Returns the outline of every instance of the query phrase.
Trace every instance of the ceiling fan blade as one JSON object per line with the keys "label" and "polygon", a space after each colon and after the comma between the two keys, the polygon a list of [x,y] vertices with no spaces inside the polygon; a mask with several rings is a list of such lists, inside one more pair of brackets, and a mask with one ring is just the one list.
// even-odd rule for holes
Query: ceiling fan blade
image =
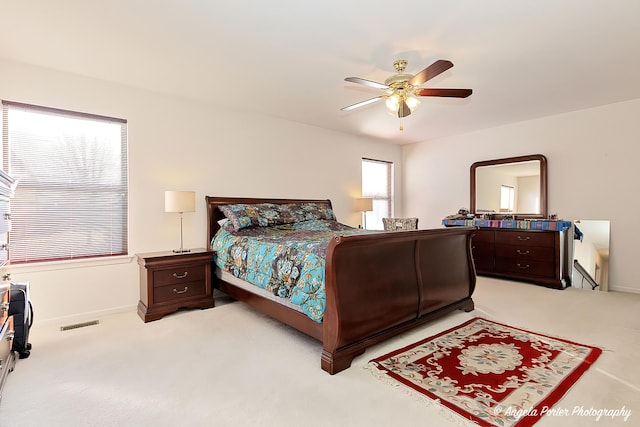
{"label": "ceiling fan blade", "polygon": [[382,99],[382,95],[377,97],[363,101],[357,103],[346,107],[341,108],[342,111],[348,111],[367,105]]}
{"label": "ceiling fan blade", "polygon": [[405,117],[411,114],[411,110],[410,109],[405,101],[403,101],[399,104],[398,111],[398,117],[401,118]]}
{"label": "ceiling fan blade", "polygon": [[416,95],[423,96],[449,97],[464,98],[469,97],[472,93],[472,89],[448,89],[428,88],[415,90]]}
{"label": "ceiling fan blade", "polygon": [[415,86],[419,86],[438,75],[447,70],[453,67],[453,62],[446,60],[438,60],[417,74],[409,80],[409,84]]}
{"label": "ceiling fan blade", "polygon": [[379,89],[388,89],[389,87],[388,85],[368,80],[357,77],[348,77],[344,80],[351,82],[365,85],[371,87]]}

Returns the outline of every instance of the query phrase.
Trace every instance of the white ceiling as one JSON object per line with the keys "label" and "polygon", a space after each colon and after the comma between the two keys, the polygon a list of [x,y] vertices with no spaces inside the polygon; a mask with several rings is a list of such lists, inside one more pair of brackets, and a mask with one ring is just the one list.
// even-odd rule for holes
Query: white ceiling
{"label": "white ceiling", "polygon": [[[176,0],[172,1],[132,0],[91,1],[85,0],[0,0],[0,57],[209,102],[234,110],[246,109],[302,123],[405,144],[632,99],[640,98],[640,0],[395,0],[326,0],[313,2],[301,0]],[[382,102],[344,113],[339,108],[379,95],[379,91],[343,81],[349,75],[382,82],[394,72],[392,64],[395,59],[408,59],[407,72],[416,73],[438,59],[449,59],[456,65],[422,87],[471,88],[475,92],[467,99],[423,97],[421,107],[404,121],[405,131],[399,131],[399,120],[387,113]]]}

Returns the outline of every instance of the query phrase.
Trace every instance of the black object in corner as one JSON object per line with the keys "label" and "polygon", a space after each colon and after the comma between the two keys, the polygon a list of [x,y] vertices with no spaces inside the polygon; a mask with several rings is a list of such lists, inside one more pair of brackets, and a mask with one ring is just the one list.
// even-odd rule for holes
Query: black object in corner
{"label": "black object in corner", "polygon": [[16,351],[21,359],[29,357],[32,346],[28,341],[29,331],[33,323],[33,308],[29,296],[29,282],[24,283],[10,283],[10,289],[9,316],[13,316],[13,324],[15,333],[13,338],[12,351]]}

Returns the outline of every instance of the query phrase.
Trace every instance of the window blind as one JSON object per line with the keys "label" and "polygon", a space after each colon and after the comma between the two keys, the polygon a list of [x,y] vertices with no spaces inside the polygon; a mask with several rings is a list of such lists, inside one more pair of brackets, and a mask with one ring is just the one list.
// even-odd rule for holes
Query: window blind
{"label": "window blind", "polygon": [[3,121],[3,168],[17,180],[17,187],[11,205],[10,259],[12,263],[20,263],[122,255],[127,253],[128,195],[127,126],[126,120],[12,102],[2,101]]}
{"label": "window blind", "polygon": [[377,229],[383,229],[382,217],[391,217],[393,212],[392,208],[393,204],[393,162],[362,158],[362,197],[373,198],[373,211],[365,213],[368,228]]}

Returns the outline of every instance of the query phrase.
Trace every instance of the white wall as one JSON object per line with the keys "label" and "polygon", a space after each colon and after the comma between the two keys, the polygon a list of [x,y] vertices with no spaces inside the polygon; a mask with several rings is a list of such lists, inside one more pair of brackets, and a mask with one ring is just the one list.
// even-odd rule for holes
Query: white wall
{"label": "white wall", "polygon": [[532,154],[544,154],[548,161],[548,193],[549,213],[557,213],[560,219],[611,220],[609,290],[640,293],[640,275],[635,267],[640,230],[630,218],[640,210],[640,199],[637,195],[637,186],[640,181],[640,168],[637,163],[640,156],[640,99],[518,123],[447,138],[403,146],[404,215],[419,216],[421,227],[438,227],[442,218],[457,211],[461,207],[469,207],[469,171],[471,164],[477,161]]}
{"label": "white wall", "polygon": [[[352,136],[275,118],[236,112],[84,77],[0,60],[0,99],[117,117],[128,120],[130,198],[129,254],[173,249],[179,247],[179,216],[164,213],[164,190],[194,190],[197,195],[197,211],[184,216],[184,247],[203,247],[207,245],[204,195],[275,197],[330,198],[339,221],[355,226],[360,223],[359,213],[353,211],[353,198],[361,196],[361,157],[392,161],[395,165],[396,213],[401,209],[402,151],[400,146]],[[135,307],[139,298],[138,269],[135,259],[130,257],[118,262],[74,262],[25,267],[11,266],[13,281],[30,281],[38,321],[50,320],[61,323]]]}
{"label": "white wall", "polygon": [[517,207],[515,211],[522,213],[540,213],[539,197],[540,181],[540,176],[525,176],[523,177],[518,177],[517,182],[516,205]]}

